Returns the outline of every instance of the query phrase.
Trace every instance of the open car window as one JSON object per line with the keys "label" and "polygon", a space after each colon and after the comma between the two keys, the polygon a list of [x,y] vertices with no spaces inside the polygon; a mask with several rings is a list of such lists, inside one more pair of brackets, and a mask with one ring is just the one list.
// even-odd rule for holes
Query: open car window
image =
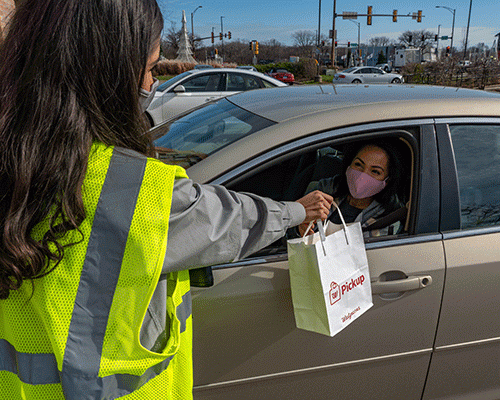
{"label": "open car window", "polygon": [[[294,155],[283,161],[274,164],[228,187],[233,190],[248,192],[267,197],[280,201],[294,201],[302,197],[309,191],[315,188],[318,182],[338,175],[343,173],[343,167],[344,149],[354,141],[343,141],[324,145],[305,151],[298,155]],[[416,150],[403,138],[395,136],[393,140],[399,143],[404,170],[402,174],[401,185],[398,194],[401,204],[410,206],[412,180],[412,173],[416,170],[412,160],[416,160],[415,154]],[[408,216],[403,209],[404,218],[399,215],[400,221],[394,223],[395,229],[381,229],[369,238],[365,237],[366,241],[382,240],[408,234]],[[286,253],[286,237],[252,256],[259,256]],[[407,132],[407,136],[414,137],[418,129],[414,128],[413,133]]]}

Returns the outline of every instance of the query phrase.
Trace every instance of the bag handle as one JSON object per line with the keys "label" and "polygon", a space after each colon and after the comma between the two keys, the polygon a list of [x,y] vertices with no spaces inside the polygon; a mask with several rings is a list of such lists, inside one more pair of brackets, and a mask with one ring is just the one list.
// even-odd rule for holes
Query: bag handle
{"label": "bag handle", "polygon": [[[317,224],[318,228],[318,232],[320,236],[321,241],[323,242],[326,240],[326,236],[322,220],[318,218],[318,220],[310,222],[302,237],[304,238],[311,228],[315,221]],[[344,219],[339,207],[335,201],[332,201],[332,205],[336,207],[337,210],[343,225],[347,245],[349,245],[349,240],[347,234],[347,226]]]}

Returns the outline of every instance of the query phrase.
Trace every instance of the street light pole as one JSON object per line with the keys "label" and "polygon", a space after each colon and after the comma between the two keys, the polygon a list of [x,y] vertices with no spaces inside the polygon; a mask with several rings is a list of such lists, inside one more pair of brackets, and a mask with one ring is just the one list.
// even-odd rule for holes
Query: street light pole
{"label": "street light pole", "polygon": [[358,26],[358,44],[357,42],[358,48],[358,66],[360,66],[361,55],[360,40],[360,23],[350,19],[348,20],[354,23]]}
{"label": "street light pole", "polygon": [[466,56],[467,46],[468,42],[469,30],[471,14],[472,4],[472,0],[470,0],[470,5],[468,18],[468,22],[467,27],[465,44],[464,51],[463,59],[465,62]]}
{"label": "street light pole", "polygon": [[320,39],[321,21],[321,0],[319,0],[319,10],[318,25],[317,42],[317,47],[319,47],[320,43]]}
{"label": "street light pole", "polygon": [[456,10],[446,6],[436,6],[436,8],[442,8],[446,9],[452,13],[453,15],[452,29],[451,38],[451,42],[450,46],[451,48],[451,53],[453,53],[453,46],[454,34],[455,16]]}
{"label": "street light pole", "polygon": [[196,11],[200,8],[202,8],[202,6],[198,6],[191,14],[191,20],[192,36],[192,40],[194,43],[194,31],[193,18]]}
{"label": "street light pole", "polygon": [[224,50],[224,37],[223,22],[223,18],[226,18],[223,16],[220,17],[221,21],[221,32],[222,36],[221,41],[221,56],[223,60]]}
{"label": "street light pole", "polygon": [[333,13],[332,32],[332,42],[331,51],[332,63],[332,67],[335,67],[336,62],[335,55],[335,42],[336,38],[335,31],[336,8],[336,0],[333,0]]}

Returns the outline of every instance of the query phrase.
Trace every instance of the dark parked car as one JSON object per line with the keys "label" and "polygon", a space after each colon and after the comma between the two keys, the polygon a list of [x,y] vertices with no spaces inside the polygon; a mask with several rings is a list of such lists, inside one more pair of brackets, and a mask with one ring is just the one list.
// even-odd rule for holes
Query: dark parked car
{"label": "dark parked car", "polygon": [[401,218],[402,231],[365,239],[373,294],[373,307],[333,338],[296,328],[290,290],[286,243],[282,240],[243,260],[213,267],[214,286],[193,289],[194,359],[194,398],[200,400],[332,399],[361,400],[500,399],[500,94],[464,89],[408,85],[317,85],[250,91],[227,97],[154,129],[159,156],[167,162],[190,166],[187,172],[194,181],[212,183],[281,200],[293,200],[302,196],[310,182],[336,174],[346,146],[361,140],[393,139],[400,146],[404,183],[398,194],[408,208]]}

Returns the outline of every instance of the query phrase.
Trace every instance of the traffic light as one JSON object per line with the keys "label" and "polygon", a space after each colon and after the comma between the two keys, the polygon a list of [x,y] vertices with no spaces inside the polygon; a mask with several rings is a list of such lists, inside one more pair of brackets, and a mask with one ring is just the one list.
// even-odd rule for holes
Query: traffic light
{"label": "traffic light", "polygon": [[412,35],[409,35],[408,38],[408,43],[411,43],[412,41]]}
{"label": "traffic light", "polygon": [[417,22],[420,23],[422,22],[422,10],[418,10],[417,17]]}
{"label": "traffic light", "polygon": [[446,55],[448,56],[450,52],[450,46],[447,46],[446,49]]}
{"label": "traffic light", "polygon": [[214,33],[212,30],[211,35],[211,42],[214,43]]}
{"label": "traffic light", "polygon": [[338,47],[338,43],[339,42],[335,41],[335,47]]}
{"label": "traffic light", "polygon": [[425,40],[425,35],[422,35],[421,40],[423,43]]}
{"label": "traffic light", "polygon": [[228,39],[231,39],[231,33],[232,32],[228,31]]}
{"label": "traffic light", "polygon": [[254,54],[257,54],[255,55],[259,54],[259,43],[257,40],[255,43],[255,50]]}
{"label": "traffic light", "polygon": [[435,35],[435,41],[438,41],[438,35]]}
{"label": "traffic light", "polygon": [[224,33],[220,32],[219,37],[220,40],[223,40],[223,34]]}
{"label": "traffic light", "polygon": [[373,8],[372,6],[368,6],[367,17],[367,25],[372,25],[372,12]]}
{"label": "traffic light", "polygon": [[218,49],[215,49],[215,55],[218,55]]}
{"label": "traffic light", "polygon": [[397,10],[393,10],[393,22],[397,22]]}
{"label": "traffic light", "polygon": [[253,42],[249,42],[249,48],[252,52],[253,50]]}
{"label": "traffic light", "polygon": [[350,45],[350,41],[348,41],[347,46],[349,49]]}

